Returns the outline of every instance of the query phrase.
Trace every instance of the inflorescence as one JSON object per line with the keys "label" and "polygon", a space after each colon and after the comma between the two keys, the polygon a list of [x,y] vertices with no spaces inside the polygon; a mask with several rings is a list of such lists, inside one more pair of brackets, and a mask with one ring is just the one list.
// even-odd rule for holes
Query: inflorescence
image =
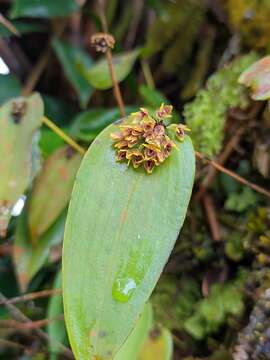
{"label": "inflorescence", "polygon": [[142,107],[139,112],[133,113],[130,115],[125,123],[119,125],[119,131],[112,133],[111,136],[114,142],[114,146],[117,150],[116,157],[116,161],[125,161],[129,164],[131,163],[135,169],[141,166],[150,174],[153,170],[155,166],[158,166],[166,160],[170,155],[173,147],[178,148],[169,135],[172,129],[176,139],[183,142],[185,131],[190,131],[184,124],[172,124],[168,126],[165,125],[166,120],[171,117],[173,107],[170,105],[166,105],[162,104],[160,108],[155,112],[155,116],[151,116],[147,110]]}

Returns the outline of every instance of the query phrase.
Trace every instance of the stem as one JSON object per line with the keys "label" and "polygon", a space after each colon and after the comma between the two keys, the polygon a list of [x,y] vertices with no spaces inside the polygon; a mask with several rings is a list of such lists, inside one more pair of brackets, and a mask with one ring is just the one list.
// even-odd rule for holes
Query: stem
{"label": "stem", "polygon": [[[8,299],[0,292],[0,301],[5,304],[4,305],[9,312],[12,318],[17,321],[27,323],[32,323],[31,319],[30,319],[26,316],[17,308],[13,305],[7,303]],[[69,359],[74,359],[72,351],[58,341],[49,337],[45,332],[38,328],[32,330],[44,341],[48,343],[48,342],[52,342],[59,347],[59,352],[60,352],[64,355]]]}
{"label": "stem", "polygon": [[85,155],[86,151],[86,150],[77,143],[63,131],[50,120],[46,117],[44,116],[42,119],[43,123],[45,124],[55,133],[61,138],[68,144],[82,155],[82,156]]}
{"label": "stem", "polygon": [[108,64],[110,74],[113,84],[114,91],[114,95],[118,105],[122,117],[125,117],[125,111],[124,104],[120,89],[119,84],[118,84],[114,68],[112,60],[112,54],[110,49],[109,48],[106,52],[106,56]]}
{"label": "stem", "polygon": [[[112,60],[112,55],[111,50],[109,47],[105,54],[107,59],[109,70],[113,85],[115,99],[116,99],[120,112],[122,117],[125,117],[125,111],[124,104],[122,96],[118,82],[116,76]],[[103,31],[108,34],[108,26],[105,14],[104,8],[104,4],[103,0],[99,0],[99,9],[102,26]]]}
{"label": "stem", "polygon": [[62,291],[61,289],[50,289],[48,290],[44,290],[36,292],[26,294],[9,299],[8,298],[6,302],[0,302],[0,307],[1,305],[10,304],[14,304],[19,302],[23,302],[30,301],[41,298],[55,295],[59,295],[63,292]]}
{"label": "stem", "polygon": [[0,13],[0,23],[6,28],[14,35],[18,37],[20,36],[20,34],[16,27],[6,18],[4,17],[2,13]]}
{"label": "stem", "polygon": [[224,173],[233,178],[237,181],[249,187],[257,192],[262,194],[270,198],[270,192],[267,190],[249,181],[230,170],[212,160],[207,159],[204,155],[197,151],[195,151],[195,153],[196,157],[200,159],[205,161],[210,164],[219,171]]}

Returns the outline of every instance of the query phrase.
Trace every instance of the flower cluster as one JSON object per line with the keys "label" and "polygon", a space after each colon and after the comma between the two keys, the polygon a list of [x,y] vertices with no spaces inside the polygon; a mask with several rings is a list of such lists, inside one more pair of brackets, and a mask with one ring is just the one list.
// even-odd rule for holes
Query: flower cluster
{"label": "flower cluster", "polygon": [[158,166],[168,158],[172,150],[176,145],[169,135],[169,130],[173,130],[176,138],[181,141],[184,139],[185,131],[189,130],[185,125],[181,124],[178,125],[174,124],[166,127],[163,121],[171,116],[172,110],[172,106],[162,104],[160,108],[156,111],[155,116],[151,116],[147,110],[142,108],[138,112],[131,114],[125,122],[119,126],[119,131],[112,133],[111,137],[114,142],[114,146],[117,150],[116,161],[127,161],[129,166],[130,162],[135,169],[142,165],[149,175],[153,170],[155,166]]}

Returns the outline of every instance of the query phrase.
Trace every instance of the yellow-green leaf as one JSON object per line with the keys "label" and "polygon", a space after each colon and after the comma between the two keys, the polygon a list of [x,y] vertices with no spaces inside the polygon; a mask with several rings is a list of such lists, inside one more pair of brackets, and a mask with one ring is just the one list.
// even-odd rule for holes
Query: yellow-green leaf
{"label": "yellow-green leaf", "polygon": [[34,168],[34,164],[32,156],[32,152],[35,141],[35,135],[41,124],[43,113],[43,103],[41,98],[37,93],[28,98],[15,98],[5,103],[0,109],[0,156],[1,160],[0,165],[0,234],[4,235],[7,227],[10,216],[10,211],[12,207],[29,186]]}
{"label": "yellow-green leaf", "polygon": [[148,338],[145,343],[141,352],[139,355],[137,360],[168,360],[172,359],[173,351],[173,345],[172,336],[169,330],[165,328],[160,328],[162,329],[157,328],[152,330],[149,334]]}
{"label": "yellow-green leaf", "polygon": [[[94,65],[89,69],[86,68],[81,65],[77,68],[81,73],[88,81],[94,88],[101,90],[109,89],[113,86],[111,76],[109,70],[108,63],[106,58],[103,58]],[[131,70],[139,54],[140,50],[136,49],[131,51],[130,51],[113,56],[113,59],[112,59],[117,81],[120,82],[125,79]]]}
{"label": "yellow-green leaf", "polygon": [[67,205],[69,201],[75,177],[81,161],[81,155],[74,152],[70,147],[64,146],[55,151],[44,163],[42,170],[39,175],[35,180],[29,202],[29,212],[28,216],[29,222],[29,228],[32,241],[35,243],[40,236],[53,224],[63,210]]}

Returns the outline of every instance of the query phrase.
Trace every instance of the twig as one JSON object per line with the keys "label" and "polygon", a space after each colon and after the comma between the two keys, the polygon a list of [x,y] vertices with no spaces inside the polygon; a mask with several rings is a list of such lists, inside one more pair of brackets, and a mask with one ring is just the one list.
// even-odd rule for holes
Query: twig
{"label": "twig", "polygon": [[0,307],[1,305],[10,304],[14,304],[20,302],[32,301],[33,300],[50,296],[62,294],[62,290],[60,289],[50,289],[48,290],[44,290],[36,292],[26,294],[20,295],[22,296],[15,297],[11,299],[7,299],[7,301],[5,302],[0,302]]}
{"label": "twig", "polygon": [[26,81],[21,92],[22,97],[23,96],[29,96],[35,87],[40,77],[46,66],[51,54],[51,46],[49,43],[42,53],[38,61],[31,72]]}
{"label": "twig", "polygon": [[[64,355],[69,359],[74,359],[72,352],[72,351],[58,341],[49,337],[45,332],[38,328],[39,329],[33,329],[33,332],[38,335],[41,339],[47,343],[49,342],[53,342],[54,344],[58,346],[60,352]],[[12,304],[10,304],[6,303],[8,299],[0,292],[0,301],[5,303],[5,306],[14,320],[21,322],[28,323],[33,322],[18,309]]]}
{"label": "twig", "polygon": [[212,236],[212,237],[214,241],[220,241],[221,237],[219,224],[217,219],[213,199],[210,194],[204,194],[202,198],[206,213],[208,222]]}
{"label": "twig", "polygon": [[45,124],[54,132],[67,143],[73,148],[77,151],[82,155],[86,154],[86,150],[77,143],[63,131],[50,120],[46,117],[44,116],[42,119],[43,123]]}
{"label": "twig", "polygon": [[27,322],[19,322],[15,320],[9,319],[5,319],[1,320],[0,318],[0,328],[15,328],[21,330],[29,330],[38,329],[41,327],[45,326],[54,321],[61,320],[65,319],[64,318],[63,315],[60,315],[53,318],[39,320],[35,321]]}
{"label": "twig", "polygon": [[116,75],[114,69],[112,58],[112,53],[110,49],[108,49],[105,54],[107,59],[110,75],[113,83],[114,93],[116,100],[117,101],[121,116],[124,117],[126,116],[125,111],[124,104],[120,89],[119,85],[117,81]]}
{"label": "twig", "polygon": [[[229,157],[234,150],[240,139],[245,130],[245,127],[238,128],[235,133],[227,144],[222,152],[216,160],[216,164],[222,165],[226,162]],[[202,196],[205,192],[207,188],[211,185],[218,171],[216,167],[211,167],[200,188],[197,194],[196,195],[196,200],[200,200]]]}
{"label": "twig", "polygon": [[[49,60],[51,56],[52,48],[52,39],[50,39],[45,49],[42,53],[39,59],[29,75],[21,92],[22,96],[27,96],[32,92],[36,85]],[[59,24],[57,22],[57,28],[54,35],[60,37],[63,32],[67,23],[67,21],[65,21]]]}
{"label": "twig", "polygon": [[20,35],[19,31],[16,28],[8,19],[4,17],[2,13],[0,13],[0,23],[6,28],[14,35],[19,37]]}
{"label": "twig", "polygon": [[27,347],[26,347],[21,344],[8,340],[4,339],[0,339],[0,347],[5,347],[17,349],[24,350],[28,350]]}
{"label": "twig", "polygon": [[270,198],[270,192],[267,190],[249,181],[230,170],[212,160],[207,159],[204,155],[197,151],[195,151],[195,154],[197,158],[206,162],[210,164],[214,167],[219,171],[224,173],[233,178],[237,181],[249,187],[257,192],[262,194]]}
{"label": "twig", "polygon": [[[109,70],[113,85],[115,99],[116,99],[120,112],[122,117],[125,117],[125,109],[123,100],[119,85],[116,76],[113,64],[112,57],[111,47],[107,46],[105,53],[106,58],[108,63]],[[98,0],[99,5],[99,9],[102,26],[104,33],[108,33],[108,27],[105,15],[104,7],[104,3],[103,0]]]}

